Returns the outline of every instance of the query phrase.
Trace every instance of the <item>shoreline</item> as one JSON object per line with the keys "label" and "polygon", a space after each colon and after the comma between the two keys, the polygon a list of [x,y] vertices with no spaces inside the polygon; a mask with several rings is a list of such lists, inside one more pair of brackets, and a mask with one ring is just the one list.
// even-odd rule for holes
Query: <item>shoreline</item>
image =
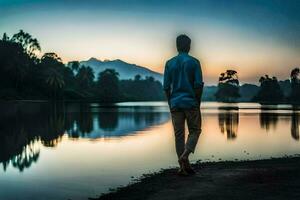
{"label": "shoreline", "polygon": [[[167,103],[167,101],[165,100],[129,100],[123,101],[109,102],[105,102],[97,100],[61,100],[41,99],[8,99],[10,100],[4,99],[0,99],[0,103],[97,103],[105,105],[109,105],[121,103],[130,103],[149,102],[163,102]],[[285,105],[296,106],[300,106],[300,103],[290,102],[268,102],[248,101],[240,101],[232,102],[212,101],[204,100],[200,103],[218,103],[229,104],[250,103],[254,103],[259,104],[263,106],[270,106]],[[226,105],[223,109],[227,109]],[[230,108],[234,108],[232,107],[227,107]]]}
{"label": "shoreline", "polygon": [[109,193],[104,193],[98,198],[88,198],[95,200],[137,200],[144,199],[165,200],[178,199],[182,200],[187,199],[259,199],[300,199],[300,156],[298,155],[293,157],[275,158],[261,160],[247,161],[230,161],[197,163],[192,165],[198,174],[185,177],[181,177],[176,175],[177,168],[162,169],[161,171],[150,174],[146,174],[126,186],[122,186],[115,189],[110,189]]}

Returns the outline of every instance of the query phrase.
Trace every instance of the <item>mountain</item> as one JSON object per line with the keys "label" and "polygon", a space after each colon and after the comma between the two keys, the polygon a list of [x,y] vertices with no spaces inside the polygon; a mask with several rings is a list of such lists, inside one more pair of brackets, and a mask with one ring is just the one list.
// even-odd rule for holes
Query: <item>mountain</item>
{"label": "mountain", "polygon": [[162,74],[153,71],[147,68],[133,64],[130,64],[119,59],[110,61],[111,60],[108,60],[102,61],[95,58],[90,58],[89,60],[85,61],[81,61],[80,64],[81,65],[89,66],[94,70],[96,78],[97,78],[99,72],[103,71],[106,69],[114,69],[120,74],[119,79],[133,79],[135,75],[140,74],[143,79],[147,76],[151,76],[158,80],[162,83],[163,78]]}

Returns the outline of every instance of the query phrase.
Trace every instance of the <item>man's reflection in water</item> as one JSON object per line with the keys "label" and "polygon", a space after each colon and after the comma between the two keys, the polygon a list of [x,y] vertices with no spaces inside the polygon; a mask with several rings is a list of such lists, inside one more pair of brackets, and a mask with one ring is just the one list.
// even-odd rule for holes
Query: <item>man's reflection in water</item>
{"label": "man's reflection in water", "polygon": [[299,113],[298,113],[294,111],[292,114],[291,119],[291,134],[292,138],[296,139],[294,140],[299,140],[299,118],[300,120],[299,115]]}
{"label": "man's reflection in water", "polygon": [[263,111],[262,111],[259,116],[260,124],[261,128],[265,129],[267,131],[271,130],[270,129],[271,127],[274,131],[276,128],[276,126],[278,122],[278,113],[271,113]]}
{"label": "man's reflection in water", "polygon": [[237,136],[238,131],[239,115],[238,111],[234,110],[228,110],[224,111],[220,110],[219,115],[218,113],[219,126],[222,134],[226,134],[228,140],[232,140],[236,138]]}

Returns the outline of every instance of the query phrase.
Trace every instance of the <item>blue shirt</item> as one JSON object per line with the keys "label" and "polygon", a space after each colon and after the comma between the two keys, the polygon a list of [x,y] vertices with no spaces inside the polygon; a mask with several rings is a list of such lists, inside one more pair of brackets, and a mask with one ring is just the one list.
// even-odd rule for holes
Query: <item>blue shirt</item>
{"label": "blue shirt", "polygon": [[197,99],[195,94],[194,89],[198,88],[202,88],[203,84],[202,72],[200,62],[194,57],[190,56],[186,53],[179,53],[179,54],[166,62],[164,76],[164,81],[163,86],[164,90],[170,90],[170,101],[169,103],[171,108],[190,108],[199,106],[201,99]]}

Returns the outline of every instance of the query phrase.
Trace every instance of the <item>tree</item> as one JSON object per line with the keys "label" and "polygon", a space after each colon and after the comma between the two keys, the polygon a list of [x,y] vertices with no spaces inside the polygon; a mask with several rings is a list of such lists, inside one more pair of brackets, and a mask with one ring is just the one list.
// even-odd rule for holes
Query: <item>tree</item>
{"label": "tree", "polygon": [[44,78],[47,85],[53,93],[52,98],[57,99],[57,94],[62,91],[63,87],[64,89],[65,83],[63,73],[65,68],[64,64],[61,62],[61,58],[56,54],[51,52],[52,53],[46,53],[42,56],[40,65],[43,75]]}
{"label": "tree", "polygon": [[41,48],[39,43],[37,39],[32,37],[29,33],[27,33],[22,30],[20,30],[20,31],[12,36],[11,40],[14,42],[21,44],[27,54],[32,58],[36,58],[36,54],[41,51]]}
{"label": "tree", "polygon": [[90,90],[93,85],[94,78],[95,78],[93,69],[91,67],[82,65],[79,69],[77,74],[76,77],[77,80],[79,84],[80,88]]}
{"label": "tree", "polygon": [[71,63],[70,61],[71,70],[72,68],[73,72],[78,72],[78,71],[80,67],[80,63],[77,61],[72,61]]}
{"label": "tree", "polygon": [[140,81],[141,80],[141,76],[142,75],[139,74],[135,75],[134,80],[135,81]]}
{"label": "tree", "polygon": [[105,102],[115,102],[118,100],[119,94],[119,77],[118,79],[119,73],[117,72],[113,69],[105,69],[105,70],[99,73],[98,78],[97,85],[99,92],[100,99]]}
{"label": "tree", "polygon": [[7,40],[7,36],[4,36],[4,40],[0,40],[0,64],[1,62],[0,70],[0,74],[1,78],[0,82],[2,87],[10,88],[14,88],[16,91],[19,90],[19,87],[24,80],[30,66],[34,64],[32,61],[21,45],[21,44]]}
{"label": "tree", "polygon": [[57,62],[61,63],[62,61],[61,59],[56,53],[52,52],[47,52],[49,53],[45,53],[42,57],[42,59],[41,57],[42,62],[49,64],[50,62],[50,64],[55,63],[59,63]]}
{"label": "tree", "polygon": [[164,96],[162,85],[160,81],[156,80],[152,77],[146,77],[145,79],[141,79],[139,75],[136,75],[134,79],[135,80],[121,80],[119,85],[121,93],[120,96],[121,96],[123,101],[129,101],[133,100],[138,101],[158,101],[165,100],[165,94]]}
{"label": "tree", "polygon": [[279,83],[276,77],[271,77],[268,75],[264,75],[266,76],[262,76],[259,80],[260,84],[260,88],[257,94],[257,95],[254,96],[253,100],[262,103],[278,103],[283,101],[284,100],[284,96],[279,84]]}
{"label": "tree", "polygon": [[2,39],[2,41],[9,41],[9,38],[6,33],[4,33]]}
{"label": "tree", "polygon": [[221,73],[219,78],[218,89],[215,95],[218,101],[227,102],[235,102],[237,98],[241,97],[240,96],[239,91],[239,82],[237,74],[238,73],[234,70],[228,70],[224,73]]}
{"label": "tree", "polygon": [[289,100],[293,103],[300,103],[300,81],[299,77],[300,73],[300,69],[298,68],[294,68],[291,72],[290,76],[291,82],[291,92],[289,98]]}
{"label": "tree", "polygon": [[65,83],[62,75],[58,73],[55,69],[50,69],[48,72],[48,76],[46,80],[47,85],[48,84],[50,88],[52,88],[54,94],[53,96],[56,101],[57,97],[57,91],[58,91],[64,87]]}

